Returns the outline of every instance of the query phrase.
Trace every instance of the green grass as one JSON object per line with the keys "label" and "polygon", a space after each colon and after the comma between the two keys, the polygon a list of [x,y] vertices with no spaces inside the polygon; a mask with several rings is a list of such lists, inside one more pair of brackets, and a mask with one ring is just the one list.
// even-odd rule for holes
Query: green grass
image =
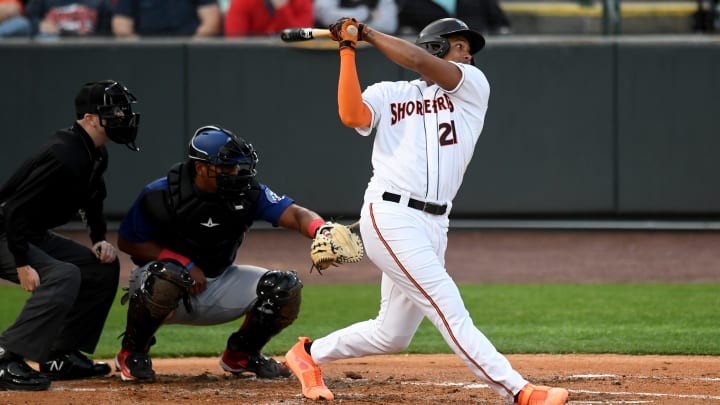
{"label": "green grass", "polygon": [[[466,305],[475,323],[502,353],[600,353],[720,355],[720,284],[689,284],[547,285],[460,285]],[[283,355],[301,334],[316,338],[356,321],[374,318],[379,304],[379,285],[314,285],[304,287],[302,309],[297,321],[273,339],[263,351],[270,355]],[[240,326],[240,320],[223,325],[199,327],[176,325],[163,326],[157,334],[158,344],[151,349],[153,357],[216,356],[224,349],[227,336]],[[119,305],[119,291],[94,358],[111,358],[121,345],[118,337],[124,329],[127,307]],[[0,286],[0,331],[12,323],[28,295],[17,286]],[[424,320],[407,353],[451,353],[438,331]]]}

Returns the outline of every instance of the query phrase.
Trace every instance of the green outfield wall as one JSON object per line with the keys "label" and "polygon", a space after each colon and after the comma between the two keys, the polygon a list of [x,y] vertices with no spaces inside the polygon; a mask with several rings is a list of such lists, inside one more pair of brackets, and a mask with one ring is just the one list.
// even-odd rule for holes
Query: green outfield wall
{"label": "green outfield wall", "polygon": [[[512,37],[492,39],[475,60],[491,82],[491,98],[484,131],[454,207],[454,218],[529,217],[714,217],[720,215],[720,188],[716,179],[720,169],[720,39],[708,36],[668,37]],[[321,42],[304,46],[286,46],[276,39],[197,41],[147,40],[140,42],[110,41],[0,42],[0,125],[0,180],[4,181],[13,169],[58,127],[73,123],[73,98],[80,85],[87,80],[113,78],[123,81],[140,99],[136,109],[142,113],[138,154],[111,144],[111,167],[107,176],[109,192],[106,209],[110,216],[121,217],[144,184],[162,175],[172,163],[184,157],[185,146],[194,129],[205,124],[223,125],[251,141],[260,153],[260,180],[280,194],[287,194],[324,215],[357,216],[370,171],[371,141],[342,126],[337,115],[338,56],[333,44]],[[362,87],[381,80],[413,79],[416,75],[389,62],[373,48],[358,49],[358,66]]]}

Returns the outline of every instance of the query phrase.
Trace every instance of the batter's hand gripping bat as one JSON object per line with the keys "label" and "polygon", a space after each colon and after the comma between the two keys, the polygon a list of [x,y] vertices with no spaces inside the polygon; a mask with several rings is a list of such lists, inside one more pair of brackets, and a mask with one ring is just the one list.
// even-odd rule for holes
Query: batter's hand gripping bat
{"label": "batter's hand gripping bat", "polygon": [[[330,29],[312,28],[289,28],[281,31],[281,39],[285,42],[295,42],[306,41],[321,38],[330,38]],[[357,35],[357,28],[353,26],[347,28],[349,35]]]}

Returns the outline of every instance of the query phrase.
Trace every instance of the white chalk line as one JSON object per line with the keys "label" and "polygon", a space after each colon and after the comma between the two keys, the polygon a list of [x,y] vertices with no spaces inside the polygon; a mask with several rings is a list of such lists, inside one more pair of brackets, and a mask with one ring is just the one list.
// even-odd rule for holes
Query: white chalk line
{"label": "white chalk line", "polygon": [[693,399],[712,400],[716,400],[720,401],[720,396],[709,395],[689,394],[673,394],[661,393],[641,392],[619,391],[613,391],[609,392],[605,391],[581,390],[567,390],[572,393],[593,394],[599,395],[600,394],[625,395],[637,395],[647,397],[675,398],[684,399]]}
{"label": "white chalk line", "polygon": [[[720,396],[712,395],[688,394],[674,394],[650,392],[614,391],[601,391],[585,390],[567,389],[571,393],[582,394],[605,395],[632,396],[662,398],[685,399],[715,400],[720,401]],[[432,382],[403,382],[404,385],[418,385],[441,386],[455,386],[467,389],[489,389],[490,387],[486,384],[472,384],[449,382],[442,382],[438,383]],[[612,374],[600,374],[594,375],[586,374],[584,375],[573,375],[572,378],[584,378],[588,379],[599,378],[614,378],[619,376]],[[686,378],[686,379],[706,381],[717,381],[717,378]],[[627,401],[627,400],[620,403],[648,403],[653,401],[643,401],[639,400]],[[632,376],[633,379],[640,378],[658,378],[647,376]],[[582,403],[607,403],[606,401],[592,402],[583,401]],[[619,403],[614,400],[613,403]]]}
{"label": "white chalk line", "polygon": [[666,379],[677,379],[697,381],[710,382],[715,382],[720,381],[720,378],[710,377],[686,377],[680,376],[676,377],[656,376],[644,376],[638,375],[622,376],[614,374],[580,374],[568,376],[569,378],[584,379],[607,378],[622,378],[643,379],[655,379],[659,380]]}
{"label": "white chalk line", "polygon": [[613,400],[612,402],[608,401],[568,401],[568,404],[575,405],[579,405],[602,404],[606,405],[610,404],[614,405],[623,404],[651,404],[655,402],[655,401],[630,400],[625,401],[623,400]]}

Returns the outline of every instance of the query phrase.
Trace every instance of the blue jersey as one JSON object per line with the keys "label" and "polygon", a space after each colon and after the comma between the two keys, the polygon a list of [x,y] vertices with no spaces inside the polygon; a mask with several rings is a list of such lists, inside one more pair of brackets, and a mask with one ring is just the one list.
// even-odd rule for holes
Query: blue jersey
{"label": "blue jersey", "polygon": [[[152,190],[168,190],[168,185],[167,178],[163,177],[154,181],[146,186],[130,208],[123,220],[117,233],[125,239],[132,242],[141,243],[149,241],[153,239],[154,230],[151,221],[148,220],[141,207],[141,202],[146,194]],[[260,184],[261,192],[257,201],[253,215],[253,220],[263,220],[269,222],[274,226],[278,226],[278,220],[287,207],[294,203],[293,199],[285,195],[279,196],[264,184]]]}

